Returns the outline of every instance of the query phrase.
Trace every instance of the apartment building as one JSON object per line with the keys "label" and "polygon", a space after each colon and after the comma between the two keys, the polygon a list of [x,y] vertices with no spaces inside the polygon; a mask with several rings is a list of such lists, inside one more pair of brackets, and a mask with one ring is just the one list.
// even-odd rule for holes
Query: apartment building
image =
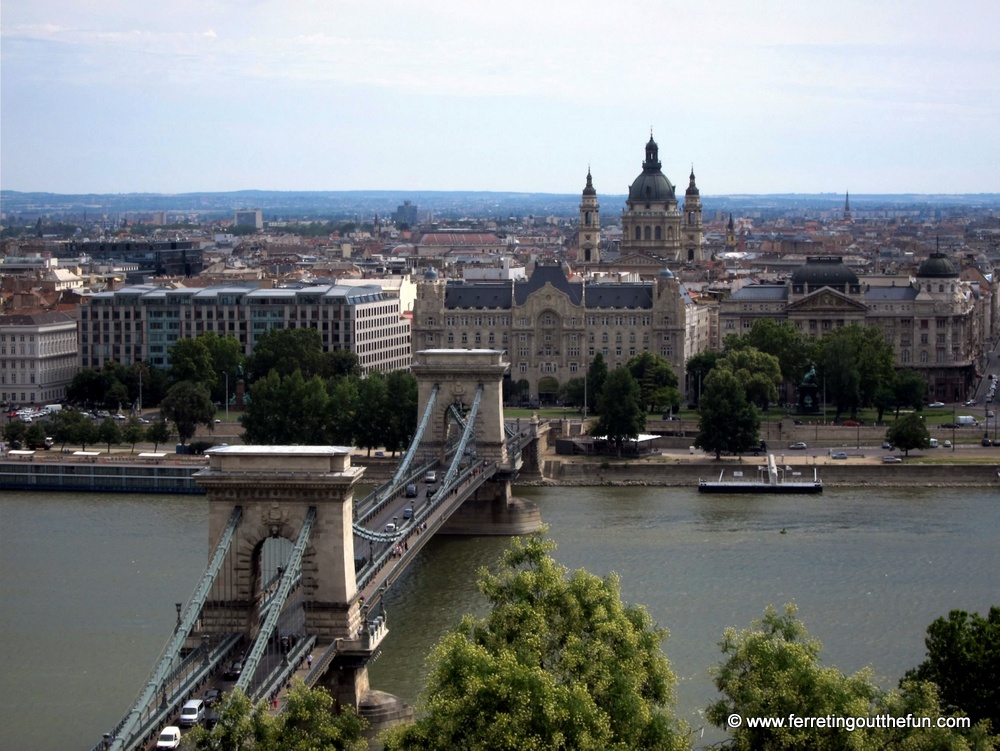
{"label": "apartment building", "polygon": [[111,359],[127,366],[140,360],[159,368],[169,367],[169,349],[179,338],[192,338],[208,331],[236,337],[249,357],[259,336],[275,328],[315,328],[320,334],[324,351],[347,349],[357,354],[361,370],[385,372],[410,368],[410,320],[402,314],[399,297],[388,296],[378,285],[345,286],[335,284],[262,289],[246,286],[171,289],[152,285],[139,285],[91,295],[80,308],[80,366],[98,368]]}
{"label": "apartment building", "polygon": [[67,389],[77,371],[77,321],[72,315],[57,311],[47,311],[0,316],[0,401],[24,404],[45,404],[59,401],[65,398]]}

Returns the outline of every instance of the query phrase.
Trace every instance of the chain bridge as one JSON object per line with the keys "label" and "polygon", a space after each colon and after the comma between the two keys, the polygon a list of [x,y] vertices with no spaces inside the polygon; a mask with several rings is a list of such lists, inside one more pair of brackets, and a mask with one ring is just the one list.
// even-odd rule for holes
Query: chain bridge
{"label": "chain bridge", "polygon": [[242,689],[254,700],[280,700],[294,673],[302,676],[307,685],[326,685],[338,702],[352,704],[370,721],[372,733],[412,716],[412,710],[395,697],[370,688],[366,669],[389,630],[383,597],[434,533],[512,535],[538,530],[541,522],[535,506],[511,496],[511,483],[526,463],[537,466],[539,440],[544,424],[504,421],[501,382],[509,365],[498,350],[438,350],[419,351],[411,368],[418,381],[418,428],[391,479],[355,503],[353,489],[363,479],[364,467],[352,464],[350,446],[229,446],[210,450],[207,467],[195,477],[206,491],[209,508],[210,559],[187,605],[179,607],[176,625],[132,707],[94,749],[136,749],[149,747],[162,727],[173,723],[182,704],[210,686]]}

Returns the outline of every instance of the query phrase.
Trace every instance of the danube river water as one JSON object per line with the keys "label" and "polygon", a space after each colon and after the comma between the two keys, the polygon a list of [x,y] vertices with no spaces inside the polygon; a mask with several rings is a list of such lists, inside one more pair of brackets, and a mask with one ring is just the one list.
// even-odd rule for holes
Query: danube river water
{"label": "danube river water", "polygon": [[[901,489],[832,489],[819,496],[703,496],[684,488],[519,488],[518,494],[539,503],[560,563],[602,575],[617,571],[625,600],[643,604],[671,634],[663,646],[678,676],[677,712],[698,730],[704,706],[716,697],[709,670],[720,661],[718,643],[726,626],[746,627],[768,605],[795,602],[810,631],[824,643],[823,660],[849,673],[869,664],[886,688],[924,657],[924,631],[929,622],[955,608],[983,612],[1000,601],[1000,501],[995,490]],[[56,495],[7,492],[0,496],[0,719],[6,749],[88,749],[123,715],[142,685],[176,618],[175,603],[187,600],[207,560],[207,508],[203,497]],[[386,599],[390,637],[370,672],[372,686],[415,702],[422,687],[427,656],[438,638],[466,612],[485,612],[475,585],[477,567],[493,564],[507,543],[506,538],[437,538],[428,545]],[[722,738],[720,731],[707,727],[696,746]]]}

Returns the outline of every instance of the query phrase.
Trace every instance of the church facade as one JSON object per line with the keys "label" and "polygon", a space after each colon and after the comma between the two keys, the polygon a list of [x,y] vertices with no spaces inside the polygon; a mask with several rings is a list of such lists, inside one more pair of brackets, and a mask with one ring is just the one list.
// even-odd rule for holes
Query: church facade
{"label": "church facade", "polygon": [[[629,187],[627,201],[621,215],[622,235],[619,259],[615,265],[650,269],[655,274],[665,265],[693,264],[705,260],[703,221],[700,194],[692,167],[683,204],[679,206],[675,186],[663,173],[657,144],[651,135],[646,145],[642,170]],[[590,170],[582,196],[577,244],[579,263],[590,264],[601,262],[599,208]]]}

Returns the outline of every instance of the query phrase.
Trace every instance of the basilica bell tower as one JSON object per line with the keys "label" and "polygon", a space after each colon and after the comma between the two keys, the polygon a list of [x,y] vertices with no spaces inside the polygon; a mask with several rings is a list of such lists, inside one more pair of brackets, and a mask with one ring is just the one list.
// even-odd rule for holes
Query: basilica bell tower
{"label": "basilica bell tower", "polygon": [[599,207],[596,191],[593,186],[589,167],[585,187],[582,193],[582,199],[579,207],[580,211],[579,227],[577,240],[578,254],[578,261],[584,263],[600,263],[600,230]]}

